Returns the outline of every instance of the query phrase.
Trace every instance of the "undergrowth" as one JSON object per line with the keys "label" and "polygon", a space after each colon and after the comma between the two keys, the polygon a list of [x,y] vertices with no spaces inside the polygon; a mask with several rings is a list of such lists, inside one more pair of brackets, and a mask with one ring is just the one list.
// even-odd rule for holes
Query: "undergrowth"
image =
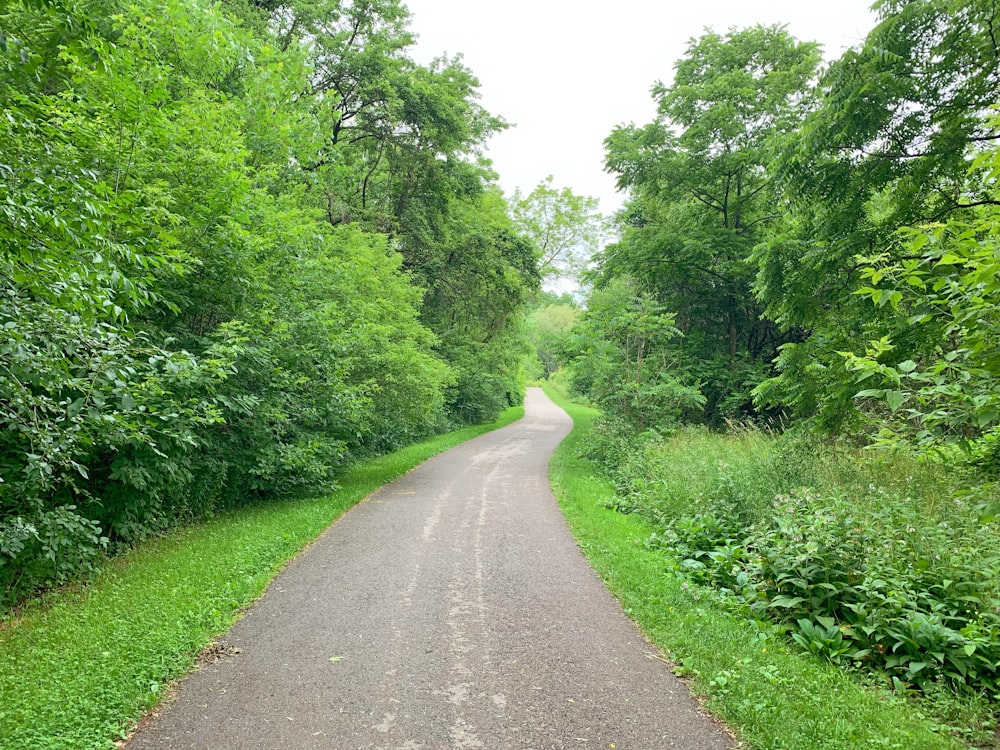
{"label": "undergrowth", "polygon": [[[728,660],[750,659],[748,666],[721,666],[724,657],[713,658],[713,668],[693,667],[702,677],[700,688],[720,701],[722,715],[738,724],[747,721],[744,708],[732,706],[733,682],[747,671],[770,670],[764,651],[799,650],[817,657],[797,661],[836,666],[847,681],[885,701],[891,695],[923,718],[924,724],[978,746],[995,747],[998,543],[995,527],[981,523],[976,505],[954,493],[964,478],[944,475],[933,465],[881,453],[865,453],[824,445],[807,437],[781,438],[760,430],[738,430],[726,435],[685,427],[670,435],[626,436],[612,424],[600,420],[576,448],[588,461],[604,460],[599,470],[610,482],[600,504],[638,520],[649,531],[629,541],[661,559],[658,587],[678,586],[698,607],[715,612],[714,617],[695,616],[704,639],[730,619],[758,636],[762,645],[748,656],[739,649]],[[682,655],[682,672],[688,668],[685,652],[695,646],[685,641],[691,615],[681,615],[665,636],[665,647]],[[878,742],[830,741],[815,747],[911,747],[889,739],[896,731],[886,725]],[[772,726],[754,747],[812,747]],[[841,684],[823,698],[834,703],[839,723],[858,710],[844,697],[849,690]],[[760,703],[768,723],[774,722],[773,697]],[[611,588],[655,585],[621,579]],[[674,616],[660,611],[648,615],[654,622]],[[655,611],[662,603],[640,604]]]}

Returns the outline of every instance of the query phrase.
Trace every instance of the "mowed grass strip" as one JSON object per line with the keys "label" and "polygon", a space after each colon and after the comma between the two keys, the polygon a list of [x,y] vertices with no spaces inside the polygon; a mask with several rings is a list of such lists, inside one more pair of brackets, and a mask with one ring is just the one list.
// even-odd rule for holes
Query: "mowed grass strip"
{"label": "mowed grass strip", "polygon": [[189,671],[202,648],[228,629],[290,559],[348,509],[379,487],[430,457],[471,438],[506,425],[523,416],[523,407],[507,409],[497,422],[445,434],[382,457],[358,464],[346,473],[337,492],[322,497],[288,500],[240,510],[144,544],[128,553],[106,562],[101,573],[88,585],[57,591],[0,623],[0,750],[79,750],[112,748],[168,691],[170,682]]}
{"label": "mowed grass strip", "polygon": [[861,750],[889,748],[904,750],[956,750],[967,746],[948,736],[936,733],[928,720],[902,698],[863,686],[833,666],[792,650],[780,639],[763,635],[752,621],[740,620],[671,574],[661,553],[644,546],[654,528],[639,518],[603,507],[614,488],[592,463],[580,457],[597,411],[574,403],[548,385],[545,392],[574,418],[574,431],[558,448],[551,462],[550,480],[569,526],[594,569],[648,637],[668,655],[678,673],[688,678],[694,693],[704,698],[706,707],[732,727],[745,746],[759,750]]}

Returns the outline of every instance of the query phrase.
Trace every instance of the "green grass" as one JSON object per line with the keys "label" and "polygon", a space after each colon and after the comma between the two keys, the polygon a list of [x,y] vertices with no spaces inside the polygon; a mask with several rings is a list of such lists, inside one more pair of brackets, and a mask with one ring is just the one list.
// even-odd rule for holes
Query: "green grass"
{"label": "green grass", "polygon": [[646,462],[632,472],[650,491],[643,501],[654,506],[668,520],[711,509],[715,500],[723,499],[729,509],[739,509],[753,519],[769,516],[776,492],[786,493],[800,487],[808,487],[821,494],[849,496],[853,501],[881,505],[883,492],[908,497],[929,518],[947,519],[955,510],[947,500],[965,477],[944,471],[940,464],[889,451],[872,451],[850,446],[811,443],[803,433],[796,442],[782,441],[770,431],[747,428],[733,428],[723,434],[698,426],[680,427],[669,437],[643,447],[632,459]]}
{"label": "green grass", "polygon": [[574,418],[574,431],[559,447],[551,463],[551,483],[569,524],[588,560],[646,635],[668,655],[678,673],[689,678],[694,693],[704,698],[706,707],[729,724],[747,747],[763,750],[863,750],[870,748],[898,748],[907,750],[956,749],[965,746],[945,734],[938,734],[916,707],[890,693],[865,687],[834,666],[792,651],[780,639],[765,636],[752,622],[738,619],[714,601],[669,573],[662,553],[644,547],[654,527],[634,515],[624,515],[603,506],[615,490],[594,464],[580,457],[597,411],[574,404],[550,387],[546,392]]}
{"label": "green grass", "polygon": [[228,514],[150,542],[108,562],[92,583],[53,592],[0,623],[0,750],[80,750],[112,747],[168,691],[170,682],[190,670],[200,649],[225,632],[291,558],[343,513],[379,487],[428,458],[466,440],[515,421],[523,415],[523,407],[508,409],[496,423],[451,432],[356,466],[344,475],[340,491],[323,497],[283,501]]}

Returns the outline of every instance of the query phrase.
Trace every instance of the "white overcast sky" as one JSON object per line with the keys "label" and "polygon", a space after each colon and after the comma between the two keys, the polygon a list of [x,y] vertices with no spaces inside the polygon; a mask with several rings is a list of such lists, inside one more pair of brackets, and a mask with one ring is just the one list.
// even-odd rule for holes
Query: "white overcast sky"
{"label": "white overcast sky", "polygon": [[419,37],[414,56],[421,63],[440,55],[461,53],[481,84],[481,103],[487,110],[516,125],[491,139],[488,152],[508,196],[516,187],[527,193],[550,173],[557,187],[569,187],[575,193],[599,198],[605,214],[620,208],[622,196],[614,190],[614,178],[603,171],[603,141],[616,124],[632,122],[643,124],[652,120],[656,109],[648,91],[656,80],[670,81],[674,62],[684,55],[689,39],[700,36],[706,27],[718,32],[760,24],[783,23],[796,38],[821,42],[826,60],[835,59],[845,49],[859,44],[876,22],[867,0],[685,0],[619,0],[587,3],[574,0],[403,0],[412,13],[411,30]]}

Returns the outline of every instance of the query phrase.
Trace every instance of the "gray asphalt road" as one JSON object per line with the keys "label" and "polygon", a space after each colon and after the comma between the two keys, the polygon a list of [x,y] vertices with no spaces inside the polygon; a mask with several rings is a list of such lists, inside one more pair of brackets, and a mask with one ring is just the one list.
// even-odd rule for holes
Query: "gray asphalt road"
{"label": "gray asphalt road", "polygon": [[547,461],[572,424],[538,389],[529,389],[524,420],[442,454],[380,490],[342,518],[275,580],[266,594],[224,638],[235,653],[202,667],[181,684],[176,700],[132,738],[128,750],[198,749],[213,750],[361,750],[441,750],[449,748],[540,750],[558,748],[656,750],[663,747],[702,750],[732,747],[725,735],[699,711],[685,688],[625,616],[576,548],[547,485]]}

